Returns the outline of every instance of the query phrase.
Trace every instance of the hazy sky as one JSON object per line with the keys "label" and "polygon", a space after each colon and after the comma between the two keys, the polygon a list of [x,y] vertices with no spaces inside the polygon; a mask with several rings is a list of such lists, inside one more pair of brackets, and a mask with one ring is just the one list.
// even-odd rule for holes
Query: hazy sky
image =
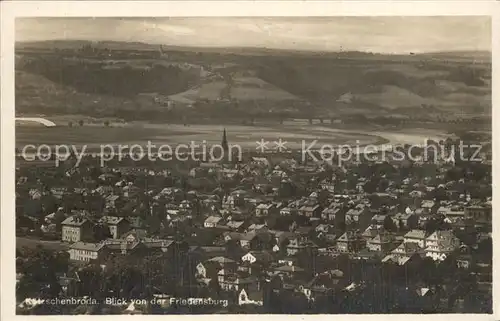
{"label": "hazy sky", "polygon": [[16,19],[16,41],[52,40],[60,39],[134,41],[167,45],[224,47],[224,46],[277,48],[286,49],[337,51],[342,50],[353,50],[389,53],[472,50],[491,50],[491,21],[489,17],[373,17],[267,18],[262,17],[242,18],[20,18]]}

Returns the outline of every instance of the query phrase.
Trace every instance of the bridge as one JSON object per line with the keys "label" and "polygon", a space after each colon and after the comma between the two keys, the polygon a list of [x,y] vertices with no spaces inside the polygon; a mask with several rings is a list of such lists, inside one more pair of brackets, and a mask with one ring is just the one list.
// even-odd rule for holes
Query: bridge
{"label": "bridge", "polygon": [[47,127],[55,127],[56,125],[55,123],[44,118],[30,117],[16,117],[15,119],[16,121],[20,121],[33,122],[41,124]]}

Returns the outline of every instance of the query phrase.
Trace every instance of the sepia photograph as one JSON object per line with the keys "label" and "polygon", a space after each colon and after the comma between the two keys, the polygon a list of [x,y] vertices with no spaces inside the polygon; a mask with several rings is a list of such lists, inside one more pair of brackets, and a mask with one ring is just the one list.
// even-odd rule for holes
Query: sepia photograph
{"label": "sepia photograph", "polygon": [[15,315],[306,314],[493,314],[492,283],[492,16],[271,16],[169,17],[58,16],[16,17],[14,30],[15,150],[15,251]]}

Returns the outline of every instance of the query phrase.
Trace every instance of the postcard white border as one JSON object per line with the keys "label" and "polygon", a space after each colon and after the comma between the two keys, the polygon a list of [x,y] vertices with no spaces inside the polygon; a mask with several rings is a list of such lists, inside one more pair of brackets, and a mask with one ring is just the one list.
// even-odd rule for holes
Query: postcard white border
{"label": "postcard white border", "polygon": [[[500,118],[500,112],[494,107],[500,105],[500,90],[498,79],[500,72],[498,60],[500,49],[500,19],[499,12],[500,2],[488,1],[350,1],[343,2],[303,1],[134,1],[17,1],[13,2],[1,2],[1,83],[1,106],[0,110],[1,128],[1,172],[1,202],[1,268],[0,272],[1,296],[1,320],[14,320],[29,319],[31,316],[15,316],[15,309],[15,229],[14,214],[15,208],[14,111],[14,18],[19,17],[83,17],[87,16],[104,17],[122,17],[185,16],[198,17],[249,16],[432,16],[447,15],[470,16],[493,16],[493,38],[492,42],[493,64],[493,159],[497,160],[500,155],[500,144],[495,137],[499,132],[494,120]],[[499,291],[498,283],[499,275],[496,262],[500,260],[500,248],[494,245],[493,298],[493,315],[482,314],[392,315],[259,315],[260,318],[278,320],[303,320],[307,319],[322,320],[333,318],[337,320],[385,320],[389,318],[396,320],[425,320],[429,318],[464,320],[495,320],[500,316]],[[203,318],[208,320],[231,319],[250,320],[254,315],[170,316],[141,316],[141,318],[172,319]],[[110,320],[129,319],[130,316],[114,316],[69,316],[73,318],[84,320],[99,318]],[[493,189],[493,202],[494,214],[499,206],[500,193],[498,188]],[[499,164],[493,163],[493,182],[500,182]],[[500,232],[500,228],[495,223],[500,221],[493,215],[493,241]],[[59,319],[70,317],[66,315],[45,317],[37,316],[39,320]]]}

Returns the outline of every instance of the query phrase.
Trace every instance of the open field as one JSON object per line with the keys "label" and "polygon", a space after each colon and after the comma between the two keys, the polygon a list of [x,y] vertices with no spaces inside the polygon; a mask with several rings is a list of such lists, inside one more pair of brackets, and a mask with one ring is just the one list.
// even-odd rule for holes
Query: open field
{"label": "open field", "polygon": [[221,143],[223,129],[226,128],[229,144],[238,145],[243,148],[256,148],[256,141],[263,139],[270,142],[270,147],[280,139],[287,142],[286,147],[292,149],[301,149],[303,142],[307,146],[317,139],[317,145],[326,144],[335,146],[342,145],[363,145],[370,144],[377,145],[389,143],[396,144],[423,144],[427,138],[438,139],[444,139],[448,136],[444,131],[434,130],[400,130],[387,131],[381,130],[341,129],[330,126],[301,124],[300,122],[277,125],[244,126],[240,125],[184,125],[137,123],[131,124],[122,124],[118,127],[92,126],[62,127],[47,128],[39,126],[17,126],[16,131],[16,146],[21,149],[29,143],[38,146],[42,144],[53,145],[73,145],[77,146],[86,145],[90,149],[99,148],[100,145],[145,145],[149,142],[154,145],[167,144],[173,146],[192,143],[212,145]]}
{"label": "open field", "polygon": [[220,125],[191,125],[187,126],[166,124],[162,125],[150,124],[144,124],[143,126],[135,125],[127,125],[120,127],[100,127],[94,126],[46,128],[42,127],[29,127],[19,126],[16,130],[16,147],[21,148],[27,144],[39,145],[43,144],[52,145],[64,144],[73,145],[85,145],[96,146],[100,144],[108,144],[112,145],[123,144],[133,144],[146,145],[149,140],[153,144],[168,144],[173,145],[195,143],[200,144],[205,141],[208,145],[221,143],[223,129],[226,128],[229,143],[243,147],[255,147],[255,142],[263,139],[271,142],[281,139],[287,142],[287,147],[300,149],[302,141],[310,142],[317,139],[319,143],[338,145],[345,144],[374,144],[380,142],[381,138],[377,136],[353,131],[333,131],[318,127],[281,126],[271,127],[229,125],[224,127]]}
{"label": "open field", "polygon": [[34,238],[26,237],[16,237],[16,248],[20,249],[23,248],[27,248],[34,249],[38,246],[42,246],[44,248],[48,250],[56,251],[60,251],[67,250],[68,248],[68,244],[66,244],[60,241],[54,241],[42,240]]}

